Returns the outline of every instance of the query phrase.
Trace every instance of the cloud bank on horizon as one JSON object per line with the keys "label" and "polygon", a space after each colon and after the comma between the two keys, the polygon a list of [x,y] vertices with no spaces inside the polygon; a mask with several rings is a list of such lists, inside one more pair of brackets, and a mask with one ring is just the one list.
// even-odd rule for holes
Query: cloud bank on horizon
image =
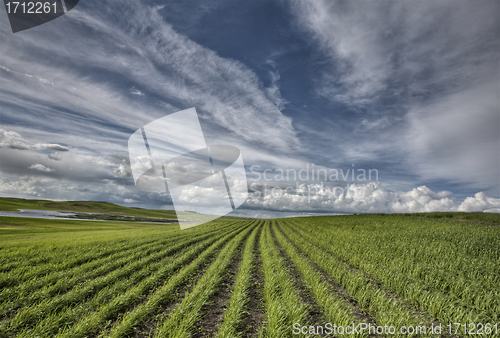
{"label": "cloud bank on horizon", "polygon": [[213,0],[200,4],[194,1],[138,1],[125,4],[117,0],[102,3],[92,0],[82,2],[64,17],[29,30],[12,34],[3,8],[0,23],[2,42],[0,57],[0,196],[72,200],[103,200],[125,205],[158,208],[171,208],[169,194],[139,192],[134,186],[127,154],[127,137],[143,125],[165,115],[191,107],[198,109],[207,144],[232,144],[241,149],[246,166],[259,165],[261,169],[302,168],[309,162],[321,167],[377,168],[379,175],[377,182],[342,181],[343,195],[309,194],[334,185],[304,182],[281,195],[263,194],[259,181],[243,208],[249,209],[247,215],[265,210],[276,212],[317,212],[332,213],[454,211],[500,211],[500,10],[498,1],[433,0],[414,2],[393,1],[259,0],[237,5],[228,0]]}
{"label": "cloud bank on horizon", "polygon": [[474,212],[478,211],[491,212],[500,212],[500,199],[492,198],[481,192],[472,197],[467,197],[463,202],[451,197],[453,193],[446,191],[434,192],[424,185],[407,192],[391,191],[383,187],[379,181],[363,184],[352,184],[336,191],[328,188],[321,184],[301,184],[297,190],[290,193],[269,188],[266,192],[261,189],[254,192],[247,202],[247,207],[257,210],[292,211],[324,213],[330,212],[347,213],[409,213],[420,212],[453,211]]}

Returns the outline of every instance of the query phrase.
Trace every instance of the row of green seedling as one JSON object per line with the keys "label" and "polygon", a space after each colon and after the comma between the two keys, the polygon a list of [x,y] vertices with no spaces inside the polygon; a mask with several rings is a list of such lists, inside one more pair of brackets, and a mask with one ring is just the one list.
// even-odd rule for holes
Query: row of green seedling
{"label": "row of green seedling", "polygon": [[[37,297],[33,293],[37,293],[44,298],[62,292],[76,284],[86,280],[91,279],[104,274],[116,268],[126,264],[129,260],[138,258],[130,256],[142,254],[147,255],[152,252],[155,252],[169,244],[173,240],[168,239],[157,240],[124,250],[103,258],[97,259],[65,271],[48,271],[46,275],[40,278],[36,278],[30,279],[13,287],[3,289],[0,295],[4,301],[11,301],[15,299],[23,298],[29,295],[32,302],[36,301]],[[3,308],[0,308],[0,314],[3,314]],[[25,306],[28,304],[21,304],[18,306]]]}
{"label": "row of green seedling", "polygon": [[[204,239],[207,235],[196,236],[191,241],[178,243],[178,241],[185,240],[186,236],[182,238],[176,237],[174,241],[168,240],[161,241],[152,246],[142,246],[138,249],[132,249],[128,250],[124,253],[119,253],[111,257],[112,259],[99,260],[99,264],[93,270],[89,270],[89,266],[83,266],[81,269],[75,268],[66,275],[61,273],[55,274],[50,274],[49,277],[31,281],[23,284],[12,290],[6,290],[2,294],[5,300],[0,308],[0,314],[4,316],[12,313],[22,307],[27,307],[41,300],[50,298],[77,285],[82,286],[81,284],[95,279],[121,267],[126,266],[132,262],[137,262],[138,259],[143,259],[152,254],[157,254],[166,248],[172,252],[169,244],[177,243],[175,247],[189,244],[193,241]],[[53,281],[57,282],[55,284],[51,283]]]}
{"label": "row of green seedling", "polygon": [[[97,330],[107,321],[115,318],[146,296],[148,292],[158,286],[182,265],[190,261],[211,244],[224,235],[222,233],[212,236],[190,248],[187,243],[178,244],[185,249],[180,252],[177,258],[155,262],[149,264],[129,277],[103,289],[92,299],[86,303],[70,306],[38,323],[32,331],[27,331],[28,335],[53,336],[61,331],[63,327],[70,330],[69,336],[81,336]],[[58,322],[65,322],[64,326],[59,325]]]}
{"label": "row of green seedling", "polygon": [[[384,244],[383,251],[375,244],[366,252],[362,252],[358,249],[354,254],[359,262],[367,261],[361,257],[370,254],[372,268],[376,264],[387,264],[397,278],[393,279],[393,283],[404,282],[414,284],[417,289],[424,289],[431,292],[430,296],[439,295],[434,300],[432,307],[437,315],[444,317],[443,312],[439,307],[446,307],[446,299],[455,306],[457,312],[448,314],[448,318],[460,318],[463,322],[476,321],[498,321],[500,312],[500,276],[496,273],[500,268],[500,263],[497,258],[497,254],[487,258],[483,252],[475,257],[461,247],[469,247],[470,243],[489,242],[490,238],[478,238],[475,233],[483,229],[473,227],[469,229],[459,229],[461,233],[453,233],[455,229],[446,228],[434,231],[433,236],[447,236],[440,240],[431,241],[425,240],[419,240],[419,236],[414,236],[403,238],[397,243]],[[414,296],[422,297],[424,296],[413,292]],[[454,243],[450,244],[448,239],[453,239]],[[463,238],[466,233],[469,238]],[[400,248],[394,245],[400,243]],[[442,235],[445,230],[447,235]],[[460,317],[456,317],[458,311]]]}
{"label": "row of green seedling", "polygon": [[[67,272],[71,268],[95,261],[123,251],[140,247],[145,245],[149,245],[160,240],[147,237],[139,240],[127,241],[118,245],[114,243],[108,244],[101,249],[100,246],[92,248],[74,246],[70,256],[63,255],[57,250],[58,259],[54,259],[50,258],[49,262],[42,264],[30,265],[28,261],[19,267],[6,273],[0,274],[0,287],[4,287],[17,284],[22,281],[27,280],[38,279],[42,276],[46,277],[46,274],[61,271]],[[174,233],[171,229],[161,236],[173,240],[176,238],[181,239],[186,237],[186,233],[178,231]],[[205,231],[199,231],[199,233],[207,233],[221,230],[216,228]],[[58,263],[51,263],[52,260],[56,260]],[[89,253],[81,254],[82,251]]]}
{"label": "row of green seedling", "polygon": [[[499,253],[487,249],[488,247],[498,251],[498,242],[491,231],[486,231],[485,227],[469,226],[465,227],[460,224],[442,224],[438,225],[429,221],[424,221],[418,226],[407,221],[403,230],[400,225],[391,227],[390,224],[378,230],[375,235],[372,231],[365,233],[358,231],[357,241],[348,241],[345,246],[358,251],[367,243],[378,252],[387,260],[402,259],[411,263],[413,267],[426,271],[415,271],[414,275],[424,276],[439,289],[447,290],[446,286],[440,285],[441,280],[453,281],[455,285],[468,284],[479,284],[483,290],[496,291],[500,290],[500,275],[496,274],[500,267]],[[316,225],[316,229],[322,229],[335,235],[337,240],[344,234],[336,229],[332,231],[328,225]],[[352,232],[344,237],[352,238]]]}
{"label": "row of green seedling", "polygon": [[249,301],[249,291],[252,275],[255,269],[254,254],[255,244],[257,233],[263,227],[261,226],[254,229],[247,242],[244,250],[241,264],[238,271],[227,310],[225,312],[223,321],[216,335],[216,338],[230,338],[241,337],[241,334],[237,331],[243,319],[246,312],[246,307]]}
{"label": "row of green seedling", "polygon": [[[428,312],[442,322],[458,322],[465,323],[490,322],[498,320],[500,311],[499,291],[483,291],[480,284],[465,282],[459,278],[449,278],[445,281],[437,279],[448,286],[444,292],[440,286],[436,286],[434,281],[425,276],[420,275],[423,271],[410,259],[400,258],[388,259],[383,251],[368,241],[357,241],[357,248],[346,240],[326,241],[320,240],[314,236],[314,232],[308,231],[308,235],[321,246],[330,252],[377,279],[388,288],[401,295],[412,305]],[[458,257],[450,255],[447,260],[457,259]],[[424,270],[429,274],[433,273],[432,269]],[[384,265],[384,269],[379,268]]]}
{"label": "row of green seedling", "polygon": [[[406,325],[415,325],[428,322],[429,319],[424,316],[415,316],[413,311],[403,302],[393,297],[382,289],[372,280],[361,271],[351,267],[336,258],[322,248],[318,246],[309,234],[291,231],[289,227],[283,226],[282,228],[287,237],[306,255],[319,267],[331,277],[334,281],[342,286],[352,298],[363,312],[375,320],[378,325],[391,325],[397,328]],[[316,234],[316,238],[321,237]]]}
{"label": "row of green seedling", "polygon": [[[111,329],[105,336],[112,337],[120,337],[132,335],[137,327],[141,325],[145,320],[155,315],[162,310],[163,306],[175,299],[177,290],[190,279],[189,278],[202,268],[202,266],[218,252],[222,246],[234,237],[245,228],[249,226],[247,222],[242,225],[235,225],[236,229],[220,239],[205,250],[195,259],[189,264],[180,269],[177,273],[173,275],[162,285],[157,288],[153,293],[149,294],[146,300],[132,310],[126,313],[121,320],[116,322]],[[69,337],[82,337],[78,332],[71,331],[60,336]]]}
{"label": "row of green seedling", "polygon": [[[80,284],[76,286],[70,291],[62,295],[51,298],[45,299],[34,306],[25,308],[19,311],[10,323],[10,328],[14,330],[32,325],[35,321],[40,319],[71,304],[77,304],[94,295],[102,289],[120,280],[129,276],[133,273],[156,261],[161,260],[180,250],[185,247],[186,243],[179,243],[176,245],[144,257],[142,252],[135,254],[128,263],[121,268],[114,271],[105,276],[91,280],[87,283]],[[193,240],[194,243],[199,240]]]}
{"label": "row of green seedling", "polygon": [[[25,283],[21,283],[11,288],[4,288],[0,294],[2,300],[7,301],[22,298],[28,293],[31,299],[36,299],[33,294],[34,291],[44,287],[43,297],[62,292],[66,289],[83,280],[91,279],[108,272],[119,266],[127,263],[120,260],[124,257],[130,258],[130,254],[143,250],[145,255],[158,250],[163,246],[189,238],[193,238],[193,236],[203,236],[206,234],[216,233],[224,229],[210,231],[202,232],[198,234],[184,232],[180,234],[173,234],[169,237],[164,238],[135,246],[134,245],[105,258],[94,260],[68,270],[58,271],[50,271],[42,278],[31,279]],[[0,316],[5,315],[5,311],[0,306]],[[73,280],[69,280],[74,276]]]}
{"label": "row of green seedling", "polygon": [[[421,235],[422,229],[412,229],[395,233],[382,232],[377,236],[365,236],[360,239],[364,242],[369,241],[387,259],[398,259],[408,261],[415,267],[419,268],[422,272],[412,270],[415,276],[419,275],[424,276],[433,284],[433,288],[445,288],[439,281],[443,280],[455,281],[455,284],[479,284],[483,290],[496,291],[500,289],[500,276],[494,272],[500,270],[500,263],[496,255],[489,256],[483,252],[475,251],[471,254],[469,247],[471,243],[487,242],[480,246],[484,247],[489,244],[490,238],[485,238],[484,234],[476,235],[477,228],[468,229],[458,228],[441,227],[439,228],[425,229],[425,235]],[[464,235],[469,236],[464,239]],[[392,240],[387,240],[389,236]]]}
{"label": "row of green seedling", "polygon": [[[56,265],[45,270],[51,270],[56,266],[62,265],[63,269],[87,262],[87,261],[107,255],[117,251],[123,250],[137,244],[138,245],[149,242],[154,241],[150,236],[143,236],[134,243],[126,238],[117,239],[113,238],[109,241],[94,243],[79,244],[78,242],[74,245],[62,247],[48,247],[37,243],[28,248],[18,248],[11,252],[2,254],[2,263],[0,266],[0,281],[3,277],[5,272],[9,272],[15,269],[21,269],[27,267],[40,267],[46,265]],[[169,229],[164,232],[167,234],[175,230]],[[81,254],[82,250],[84,252],[93,251],[88,254]],[[23,271],[17,271],[18,275]]]}
{"label": "row of green seedling", "polygon": [[260,248],[262,264],[262,270],[265,282],[264,287],[265,316],[263,325],[259,332],[259,337],[278,338],[291,337],[294,323],[304,324],[307,319],[308,307],[301,298],[298,291],[295,287],[291,275],[286,266],[285,262],[278,251],[271,236],[269,223],[266,221],[260,240]]}
{"label": "row of green seedling", "polygon": [[[47,260],[43,263],[37,262],[30,264],[28,260],[24,260],[23,264],[9,271],[0,274],[0,287],[4,288],[17,285],[24,281],[45,277],[49,273],[67,270],[80,265],[118,253],[128,249],[132,249],[143,245],[147,245],[158,241],[158,239],[143,239],[141,242],[135,241],[127,245],[123,243],[116,245],[112,244],[106,250],[99,250],[99,248],[95,248],[84,250],[74,246],[74,251],[68,256],[62,254],[56,251],[54,254],[59,256],[57,259],[52,257],[43,257]],[[38,253],[34,256],[40,257],[42,253]],[[83,251],[78,253],[81,249]]]}
{"label": "row of green seedling", "polygon": [[216,259],[198,281],[192,290],[186,293],[181,303],[176,306],[169,314],[166,320],[157,324],[157,329],[154,334],[154,337],[184,338],[192,336],[195,326],[202,318],[202,307],[209,302],[210,297],[219,289],[221,281],[226,270],[234,258],[237,249],[253,228],[249,227],[230,242],[221,250]]}
{"label": "row of green seedling", "polygon": [[[357,325],[364,321],[357,317],[354,313],[352,305],[349,305],[346,300],[339,296],[336,296],[332,289],[332,285],[324,280],[322,273],[313,267],[309,258],[304,256],[296,250],[295,246],[290,243],[274,224],[273,229],[278,243],[290,259],[302,278],[305,285],[314,298],[317,305],[321,308],[325,318],[329,323],[333,323],[344,328],[350,325]],[[348,334],[352,337],[363,337],[367,334],[355,334]]]}

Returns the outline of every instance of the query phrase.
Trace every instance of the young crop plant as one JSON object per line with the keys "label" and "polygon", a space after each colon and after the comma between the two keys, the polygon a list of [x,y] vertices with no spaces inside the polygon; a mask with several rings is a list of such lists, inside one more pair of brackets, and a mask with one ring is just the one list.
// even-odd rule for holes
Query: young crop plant
{"label": "young crop plant", "polygon": [[132,257],[132,262],[125,264],[123,268],[119,268],[104,276],[92,280],[88,283],[83,283],[73,288],[69,292],[44,300],[33,306],[24,308],[17,312],[16,316],[11,322],[11,329],[15,330],[20,328],[24,328],[33,324],[35,320],[40,320],[44,316],[59,310],[68,305],[79,303],[92,296],[102,289],[119,281],[124,278],[127,278],[135,272],[140,270],[154,262],[163,260],[174,252],[182,248],[182,243],[172,247],[163,247],[163,250],[144,257],[141,253],[137,254]]}
{"label": "young crop plant", "polygon": [[364,312],[375,320],[376,323],[382,323],[399,327],[405,325],[416,325],[421,323],[424,318],[415,317],[412,311],[405,306],[405,304],[387,294],[375,283],[361,271],[353,269],[327,252],[310,243],[315,243],[312,237],[295,227],[296,232],[286,225],[282,227],[290,240],[316,264],[346,290]]}
{"label": "young crop plant", "polygon": [[[133,334],[135,328],[142,323],[149,316],[157,314],[162,308],[162,306],[175,298],[177,289],[192,275],[196,273],[201,267],[205,263],[218,252],[223,245],[229,241],[246,228],[248,224],[243,225],[245,226],[240,226],[217,241],[204,251],[188,265],[182,268],[160,287],[155,290],[155,292],[149,295],[147,301],[138,306],[124,316],[121,321],[117,322],[111,329],[108,336],[111,337],[120,337]],[[72,338],[72,335],[67,336]]]}
{"label": "young crop plant", "polygon": [[[184,236],[165,239],[123,251],[109,257],[89,262],[89,264],[83,264],[67,271],[55,272],[50,272],[42,278],[29,280],[15,287],[4,289],[0,294],[3,298],[3,302],[0,306],[0,316],[4,316],[22,307],[27,308],[38,301],[49,298],[68,291],[77,285],[93,280],[117,269],[145,258],[153,254],[158,255],[159,252],[169,255],[200,239],[205,238],[211,234],[202,234],[195,236],[191,236],[191,240],[183,242],[184,238],[190,238]],[[160,256],[153,256],[155,260]],[[22,296],[29,294],[29,297]]]}
{"label": "young crop plant", "polygon": [[249,300],[249,290],[252,273],[255,268],[254,255],[255,242],[258,231],[259,231],[263,228],[260,224],[257,228],[255,228],[246,243],[241,264],[237,275],[231,297],[229,301],[229,305],[224,315],[223,321],[216,335],[216,338],[224,338],[241,337],[241,335],[238,331],[239,325],[241,322],[245,313],[245,309]]}
{"label": "young crop plant", "polygon": [[[301,233],[310,238],[312,242],[377,279],[385,286],[400,295],[411,304],[442,322],[496,322],[500,305],[500,284],[496,272],[500,266],[495,254],[487,249],[499,244],[498,237],[494,236],[495,229],[471,228],[471,225],[464,229],[464,224],[451,224],[426,220],[417,227],[408,225],[396,232],[390,230],[399,224],[390,223],[378,231],[376,235],[359,232],[355,234],[331,229],[322,224],[312,223],[310,227],[299,227]],[[335,240],[320,240],[313,235],[319,231],[336,236]],[[481,251],[476,250],[472,256],[470,241],[477,243],[484,242]],[[381,270],[379,266],[384,266],[386,270]],[[404,219],[406,223],[412,221]]]}
{"label": "young crop plant", "polygon": [[173,338],[190,337],[194,330],[196,324],[202,317],[202,308],[209,300],[210,296],[216,292],[223,277],[224,272],[234,258],[237,249],[255,226],[255,225],[246,229],[225,246],[220,252],[217,258],[199,280],[191,291],[186,294],[181,303],[174,308],[163,323],[158,323],[154,336],[159,338],[166,337]]}
{"label": "young crop plant", "polygon": [[270,224],[266,221],[260,240],[260,245],[263,275],[265,280],[264,287],[265,314],[263,327],[259,333],[259,337],[273,338],[290,337],[292,330],[293,323],[305,323],[307,317],[308,307],[302,300],[292,281],[292,277],[289,272],[275,245],[270,232]]}
{"label": "young crop plant", "polygon": [[[2,309],[8,313],[13,313],[8,320],[4,320],[0,325],[0,335],[15,336],[54,336],[75,327],[75,323],[83,322],[88,324],[93,317],[92,312],[105,305],[124,293],[129,296],[129,290],[137,290],[137,286],[142,287],[142,293],[136,296],[136,301],[142,298],[147,290],[156,288],[161,281],[167,278],[181,266],[189,262],[218,239],[228,234],[224,225],[218,228],[213,226],[194,231],[187,231],[168,234],[146,244],[131,248],[127,246],[123,253],[129,253],[114,261],[108,261],[99,268],[93,271],[84,270],[79,276],[76,267],[69,270],[74,272],[66,278],[62,277],[56,284],[49,285],[33,292],[27,292],[21,289],[18,298],[2,302]],[[123,309],[125,303],[121,297],[120,306],[114,306],[111,317]],[[230,233],[246,226],[244,222],[229,226]],[[89,326],[87,331],[94,331],[96,327]],[[188,258],[183,261],[177,258],[184,256]],[[97,259],[98,263],[106,258]],[[47,276],[53,275],[49,270]],[[60,292],[55,289],[63,287]]]}
{"label": "young crop plant", "polygon": [[[49,328],[54,327],[52,323],[56,319],[65,318],[66,321],[74,322],[83,314],[87,315],[71,329],[68,334],[75,337],[80,336],[85,332],[90,332],[96,330],[108,320],[114,319],[121,313],[126,310],[132,305],[139,300],[152,289],[171,275],[176,269],[192,260],[194,258],[210,245],[223,236],[223,233],[216,235],[206,235],[192,240],[179,243],[175,246],[171,247],[170,250],[184,249],[177,256],[145,264],[142,269],[133,275],[108,286],[102,290],[91,300],[82,304],[84,306],[74,307],[69,307],[64,311],[53,316],[56,318],[49,318],[37,324],[33,331],[35,333],[55,334]],[[210,236],[207,240],[204,238]],[[191,246],[192,242],[196,244]]]}
{"label": "young crop plant", "polygon": [[[338,328],[366,324],[376,327],[392,326],[397,330],[389,335],[363,331],[349,334],[333,333],[331,337],[467,337],[472,336],[497,337],[500,324],[500,219],[497,215],[451,214],[432,214],[419,215],[368,215],[290,218],[271,221],[225,218],[181,231],[178,225],[99,221],[44,220],[0,217],[0,333],[0,337],[97,337],[188,337],[243,338],[248,336],[264,338],[315,337],[323,330],[326,335],[334,323]],[[466,323],[482,323],[489,333],[483,335],[463,332]],[[402,326],[427,328],[427,332],[401,333]],[[443,331],[441,335],[428,330],[440,324]],[[448,323],[458,331],[450,333]]]}
{"label": "young crop plant", "polygon": [[[327,282],[323,281],[323,277],[320,272],[313,268],[311,261],[296,250],[293,244],[288,241],[274,223],[273,230],[276,238],[279,244],[283,249],[299,272],[306,286],[313,296],[316,302],[321,308],[327,321],[345,327],[353,323],[359,323],[360,319],[355,316],[352,307],[348,305],[344,299],[340,298],[332,292],[332,287]],[[351,334],[350,337],[365,336],[364,334],[362,335]]]}

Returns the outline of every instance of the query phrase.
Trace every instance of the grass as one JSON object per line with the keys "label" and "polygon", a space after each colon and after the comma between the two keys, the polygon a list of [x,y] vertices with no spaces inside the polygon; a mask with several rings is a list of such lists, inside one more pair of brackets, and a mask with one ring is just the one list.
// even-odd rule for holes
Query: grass
{"label": "grass", "polygon": [[241,227],[236,230],[231,232],[220,239],[204,251],[194,260],[188,265],[184,267],[151,295],[146,302],[137,307],[123,317],[122,321],[117,323],[111,330],[109,337],[119,337],[133,333],[135,328],[143,322],[147,317],[155,314],[161,312],[162,306],[166,304],[170,301],[174,300],[176,291],[187,279],[193,275],[213,256],[217,253],[224,244],[234,237],[237,233],[241,232]]}
{"label": "grass", "polygon": [[447,220],[467,222],[486,223],[494,225],[495,224],[500,224],[500,220],[498,214],[494,213],[474,212],[466,213],[468,212],[431,212],[427,213],[401,214],[407,217],[416,218],[414,217]]}
{"label": "grass", "polygon": [[322,240],[313,235],[308,236],[307,233],[301,231],[294,234],[291,230],[286,232],[290,237],[304,253],[339,285],[341,286],[358,307],[367,317],[371,318],[374,322],[397,326],[417,324],[421,318],[417,316],[412,315],[412,311],[404,306],[402,302],[388,294],[385,289],[381,288],[368,276],[364,272],[350,266],[344,261],[337,259],[327,251],[328,245],[322,246],[318,244],[324,244]]}
{"label": "grass", "polygon": [[59,202],[48,200],[33,200],[6,198],[0,198],[0,211],[17,211],[21,209],[54,210],[58,211],[79,212],[99,213],[108,214],[134,216],[150,217],[169,218],[176,218],[175,212],[171,210],[155,210],[136,208],[123,207],[109,202],[87,201],[63,201]]}
{"label": "grass", "polygon": [[[300,225],[302,235],[307,236],[306,228],[311,239],[319,231],[323,232],[327,238],[331,235],[330,240],[315,241],[315,243],[339,259],[349,263],[378,281],[387,288],[400,295],[411,304],[424,310],[429,316],[444,322],[485,322],[498,321],[500,298],[500,271],[498,227],[494,227],[456,222],[438,222],[426,219],[418,222],[401,218],[398,223],[371,223],[377,228],[366,231],[333,231],[324,223],[317,228],[311,228]],[[361,220],[370,216],[360,216]]]}
{"label": "grass", "polygon": [[[190,241],[183,241],[177,244],[163,245],[150,254],[133,255],[130,262],[119,264],[124,268],[117,268],[113,272],[98,278],[88,278],[92,282],[79,284],[60,297],[54,296],[48,301],[40,303],[30,311],[20,311],[10,324],[25,327],[31,313],[39,320],[44,317],[41,314],[51,313],[53,308],[60,308],[97,295],[102,299],[105,294],[109,293],[104,309],[99,315],[104,319],[111,319],[113,313],[119,312],[120,308],[133,299],[130,295],[135,293],[137,298],[149,290],[176,268],[195,256],[209,245],[214,240],[210,239],[201,242],[192,248],[191,245],[198,242],[206,236],[202,236]],[[49,317],[45,320],[38,322],[33,332],[46,334],[56,334],[48,329],[56,319]],[[77,319],[81,311],[69,308],[66,314],[56,314],[57,319],[64,316],[66,320]],[[87,311],[98,308],[102,303],[94,301],[92,305],[86,304],[85,309]],[[172,254],[179,251],[183,260],[173,263]],[[126,282],[132,291],[124,289],[121,283],[115,283],[119,279]],[[117,284],[121,291],[116,288],[107,288],[107,285]],[[114,298],[112,297],[125,291],[125,295]],[[88,322],[92,322],[93,316],[89,316]],[[130,281],[134,281],[138,284],[130,284]],[[46,295],[45,299],[50,299]],[[156,272],[151,274],[152,270]]]}
{"label": "grass", "polygon": [[227,338],[240,336],[238,330],[245,314],[245,309],[249,301],[249,289],[251,285],[251,279],[252,273],[255,268],[254,257],[254,251],[256,236],[261,227],[259,225],[252,233],[246,243],[240,268],[237,274],[232,295],[229,301],[228,307],[226,311],[222,322],[216,336],[218,338]]}
{"label": "grass", "polygon": [[195,325],[201,318],[202,314],[201,309],[209,300],[219,287],[225,270],[232,261],[238,247],[249,233],[252,227],[248,227],[230,242],[221,250],[216,259],[199,280],[191,291],[187,292],[181,303],[176,306],[169,314],[168,318],[161,323],[158,323],[157,329],[154,335],[156,337],[183,337],[188,336],[194,331]]}
{"label": "grass", "polygon": [[[217,337],[292,337],[293,324],[297,323],[308,328],[329,322],[338,325],[368,322],[374,325],[434,325],[441,322],[445,331],[448,323],[488,323],[493,326],[491,337],[497,336],[494,325],[500,326],[500,224],[500,215],[475,213],[431,213],[421,214],[335,216],[282,219],[271,221],[225,218],[183,231],[176,225],[105,221],[51,220],[27,218],[0,217],[0,337],[206,337],[210,331]],[[9,200],[2,209],[52,207],[60,202]],[[117,212],[121,207],[92,202],[87,205],[94,210]],[[231,265],[234,276],[225,286],[230,294],[218,293]],[[250,300],[254,287],[261,296]],[[212,314],[214,303],[219,305],[217,315]],[[463,330],[450,336],[466,337]],[[262,285],[254,285],[254,280],[262,280]],[[126,211],[134,216],[137,209]],[[66,207],[75,202],[61,202]],[[154,217],[146,212],[141,217]]]}
{"label": "grass", "polygon": [[[201,242],[196,246],[187,250],[175,260],[168,262],[161,262],[162,266],[160,267],[147,278],[145,278],[135,285],[121,294],[117,292],[114,292],[115,297],[106,303],[101,305],[99,309],[76,325],[73,329],[63,334],[63,336],[70,336],[74,337],[83,336],[93,330],[98,330],[100,326],[108,320],[115,319],[122,310],[128,308],[136,302],[141,300],[144,295],[154,290],[155,286],[161,285],[161,283],[166,281],[172,274],[185,264],[189,262],[199,255],[217,240],[221,238],[222,234]],[[126,325],[123,325],[121,330],[130,328]],[[137,318],[130,315],[129,318]]]}
{"label": "grass", "polygon": [[[66,201],[36,200],[32,200],[12,198],[4,198],[0,197],[0,211],[18,211],[22,209],[51,210],[58,211],[71,212],[92,213],[103,214],[100,218],[106,220],[120,219],[128,220],[132,217],[138,218],[135,221],[144,221],[148,218],[173,219],[178,218],[174,210],[157,210],[127,207],[114,204],[109,202],[89,201]],[[226,221],[240,220],[243,218],[230,217],[226,216],[219,219],[219,222]],[[193,218],[196,218],[197,213],[183,212],[183,214],[192,214]]]}
{"label": "grass", "polygon": [[290,329],[294,323],[301,323],[305,322],[308,309],[307,304],[302,300],[282,257],[281,258],[271,236],[271,231],[269,222],[265,222],[267,223],[261,236],[260,245],[262,264],[262,268],[265,281],[264,288],[265,314],[265,319],[259,337],[279,338],[290,336]]}
{"label": "grass", "polygon": [[306,256],[298,252],[295,246],[277,229],[276,224],[274,224],[273,229],[278,242],[284,250],[293,263],[307,287],[313,296],[316,304],[322,308],[325,318],[330,322],[345,326],[355,322],[359,322],[359,318],[356,318],[353,308],[349,306],[348,301],[332,292],[332,285],[326,281],[318,269],[313,267],[311,260]]}

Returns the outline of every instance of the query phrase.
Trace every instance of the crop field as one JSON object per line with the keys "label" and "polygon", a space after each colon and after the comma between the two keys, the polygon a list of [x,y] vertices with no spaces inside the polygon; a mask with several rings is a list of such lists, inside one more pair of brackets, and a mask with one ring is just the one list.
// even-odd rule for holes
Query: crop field
{"label": "crop field", "polygon": [[[183,231],[176,225],[105,221],[52,220],[0,217],[0,337],[266,337],[273,338],[323,335],[342,336],[341,332],[331,333],[329,328],[372,327],[372,332],[365,330],[344,336],[441,336],[434,331],[401,333],[401,327],[442,328],[442,336],[453,337],[471,336],[482,327],[483,337],[496,337],[500,324],[500,216],[491,214],[442,214],[412,215],[367,215],[333,216],[268,220],[225,218]],[[395,333],[375,332],[375,327],[395,327]]]}

